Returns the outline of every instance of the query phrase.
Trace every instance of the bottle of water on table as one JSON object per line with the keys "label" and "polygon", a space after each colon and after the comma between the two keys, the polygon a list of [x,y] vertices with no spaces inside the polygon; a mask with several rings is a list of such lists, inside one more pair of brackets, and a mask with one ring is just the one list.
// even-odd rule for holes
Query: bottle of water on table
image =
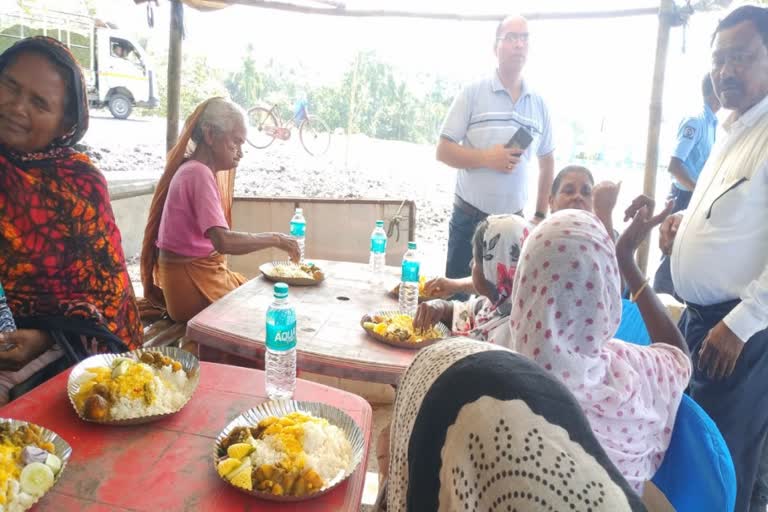
{"label": "bottle of water on table", "polygon": [[296,208],[295,213],[290,222],[290,234],[297,239],[300,251],[300,259],[302,263],[304,261],[305,249],[306,221],[304,217],[302,208]]}
{"label": "bottle of water on table", "polygon": [[276,283],[274,287],[274,300],[267,310],[266,319],[266,347],[265,368],[266,390],[270,399],[289,399],[293,396],[296,380],[296,314],[294,308],[288,301],[288,285],[284,283]]}
{"label": "bottle of water on table", "polygon": [[387,240],[387,236],[384,230],[384,220],[377,220],[373,231],[371,235],[370,246],[370,258],[369,263],[373,281],[377,281],[381,280],[385,265],[385,261]]}
{"label": "bottle of water on table", "polygon": [[16,330],[15,322],[11,311],[7,304],[6,296],[1,284],[0,285],[0,332],[12,332]]}
{"label": "bottle of water on table", "polygon": [[415,242],[408,242],[408,249],[403,258],[401,274],[401,282],[399,292],[399,310],[414,317],[418,306],[419,288],[419,280],[420,264],[418,260],[417,247]]}

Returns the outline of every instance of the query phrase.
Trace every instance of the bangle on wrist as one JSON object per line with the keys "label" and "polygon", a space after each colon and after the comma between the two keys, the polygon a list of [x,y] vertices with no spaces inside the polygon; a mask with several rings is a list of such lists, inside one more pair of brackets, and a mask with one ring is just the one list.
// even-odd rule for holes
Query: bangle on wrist
{"label": "bangle on wrist", "polygon": [[635,303],[643,291],[647,288],[649,284],[649,280],[645,280],[642,286],[635,292],[630,296],[630,302]]}

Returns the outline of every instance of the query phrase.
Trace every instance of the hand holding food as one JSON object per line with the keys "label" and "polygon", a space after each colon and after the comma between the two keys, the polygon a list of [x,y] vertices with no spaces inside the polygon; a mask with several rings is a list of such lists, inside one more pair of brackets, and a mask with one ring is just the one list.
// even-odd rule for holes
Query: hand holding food
{"label": "hand holding food", "polygon": [[419,343],[430,340],[442,338],[441,334],[434,326],[424,330],[414,329],[413,317],[403,314],[396,314],[391,316],[373,315],[371,321],[363,323],[363,328],[390,340],[400,342]]}
{"label": "hand holding food", "polygon": [[422,331],[427,331],[433,327],[438,323],[444,321],[450,321],[450,313],[452,313],[452,304],[446,301],[438,299],[423,302],[419,305],[413,322],[414,328],[417,332]]}

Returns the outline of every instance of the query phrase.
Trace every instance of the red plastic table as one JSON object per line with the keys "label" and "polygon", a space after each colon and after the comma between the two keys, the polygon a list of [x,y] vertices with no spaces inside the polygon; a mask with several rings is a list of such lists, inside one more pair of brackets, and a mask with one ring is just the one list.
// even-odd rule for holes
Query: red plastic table
{"label": "red plastic table", "polygon": [[[326,279],[317,286],[304,287],[292,286],[289,293],[297,314],[297,353],[299,369],[324,375],[387,384],[397,384],[402,374],[414,358],[417,351],[388,346],[372,339],[361,329],[360,320],[364,314],[378,309],[397,309],[397,300],[388,295],[388,291],[396,285],[398,269],[387,267],[383,286],[371,286],[368,266],[356,263],[312,260],[324,271]],[[263,368],[266,311],[272,300],[273,283],[260,276],[249,281],[209,306],[187,323],[187,337],[201,345],[201,355],[208,346],[249,360]]]}
{"label": "red plastic table", "polygon": [[342,409],[354,419],[363,431],[365,439],[365,455],[355,473],[341,486],[324,496],[298,503],[283,504],[265,501],[244,494],[229,486],[216,475],[212,460],[215,437],[234,417],[265,400],[264,375],[262,371],[203,362],[201,366],[201,379],[194,396],[182,411],[158,422],[128,427],[105,426],[84,422],[77,417],[66,395],[67,371],[0,409],[0,417],[27,420],[53,430],[72,446],[73,454],[61,479],[34,509],[62,512],[141,511],[163,512],[178,511],[294,511],[301,512],[358,511],[361,504],[371,430],[372,413],[370,405],[361,397],[336,389],[302,380],[297,381],[296,400],[324,402]]}

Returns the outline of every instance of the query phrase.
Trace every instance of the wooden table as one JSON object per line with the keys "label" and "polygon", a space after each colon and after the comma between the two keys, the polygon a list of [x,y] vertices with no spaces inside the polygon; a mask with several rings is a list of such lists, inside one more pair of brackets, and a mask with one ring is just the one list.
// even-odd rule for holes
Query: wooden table
{"label": "wooden table", "polygon": [[[318,286],[290,288],[289,297],[297,311],[298,365],[300,369],[325,375],[395,385],[418,351],[392,347],[371,339],[360,326],[360,320],[365,313],[381,309],[397,309],[397,301],[386,293],[397,284],[399,272],[396,267],[387,267],[382,285],[371,286],[368,265],[344,262],[314,261],[325,273],[327,279]],[[273,283],[258,276],[208,307],[187,323],[187,337],[205,347],[210,347],[251,360],[256,364],[263,364],[266,329],[265,325],[266,311],[272,300]]]}
{"label": "wooden table", "polygon": [[34,509],[62,512],[131,511],[163,512],[178,511],[295,511],[299,512],[360,511],[372,424],[371,406],[361,397],[336,389],[302,380],[297,381],[296,400],[324,402],[342,409],[354,419],[363,431],[365,439],[365,454],[355,473],[343,484],[329,494],[297,504],[282,504],[261,500],[240,492],[223,482],[216,474],[212,458],[215,437],[228,423],[242,412],[266,400],[263,371],[202,362],[201,379],[194,396],[181,412],[160,421],[132,427],[105,426],[85,422],[78,418],[66,396],[67,371],[0,409],[0,417],[27,420],[53,430],[72,446],[73,453],[61,479]]}

